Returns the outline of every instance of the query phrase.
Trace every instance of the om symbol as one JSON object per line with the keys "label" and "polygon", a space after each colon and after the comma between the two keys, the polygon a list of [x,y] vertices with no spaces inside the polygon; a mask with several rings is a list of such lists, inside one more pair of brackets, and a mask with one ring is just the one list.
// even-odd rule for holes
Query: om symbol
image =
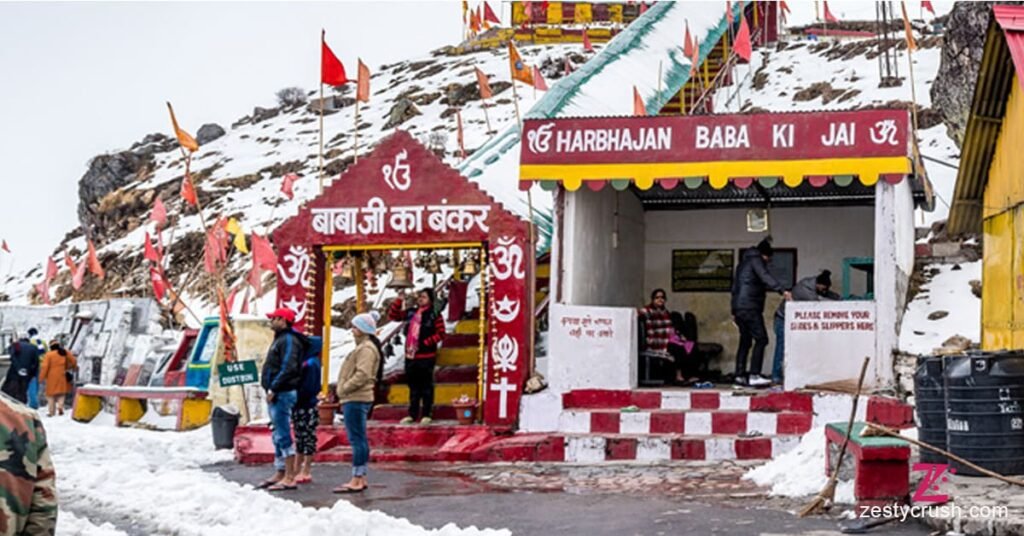
{"label": "om symbol", "polygon": [[874,127],[870,128],[870,134],[872,142],[877,145],[886,144],[895,146],[899,143],[896,138],[897,130],[897,126],[895,120],[890,120],[877,121]]}
{"label": "om symbol", "polygon": [[307,249],[300,246],[291,246],[288,253],[283,257],[283,261],[278,267],[279,274],[283,282],[288,286],[294,286],[298,284],[304,284],[307,278],[311,265]]}
{"label": "om symbol", "polygon": [[515,239],[511,237],[501,237],[497,240],[498,244],[492,251],[493,262],[492,267],[494,277],[498,280],[505,280],[512,276],[517,279],[521,279],[525,278],[525,272],[523,267],[524,253],[522,247],[515,243]]}

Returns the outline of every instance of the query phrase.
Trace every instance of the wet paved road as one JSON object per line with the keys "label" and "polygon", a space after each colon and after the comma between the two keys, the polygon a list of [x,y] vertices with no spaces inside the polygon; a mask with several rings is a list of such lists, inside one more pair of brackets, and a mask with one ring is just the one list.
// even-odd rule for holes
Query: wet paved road
{"label": "wet paved road", "polygon": [[[329,507],[339,500],[347,500],[360,508],[378,510],[428,528],[439,528],[447,524],[510,529],[518,535],[584,534],[588,536],[672,535],[679,534],[776,535],[822,535],[839,534],[836,520],[823,518],[799,519],[785,510],[795,508],[796,504],[782,504],[765,499],[762,492],[751,492],[750,485],[722,478],[717,483],[706,481],[709,492],[700,496],[699,487],[687,488],[685,496],[654,486],[647,492],[637,489],[628,474],[636,469],[611,469],[609,474],[623,482],[622,490],[611,489],[606,479],[595,476],[603,469],[547,467],[539,470],[536,465],[526,469],[497,466],[477,466],[453,471],[453,466],[420,466],[379,466],[371,468],[371,489],[361,495],[331,495],[331,488],[348,480],[349,467],[341,465],[321,465],[314,470],[316,482],[284,495],[307,506]],[[270,467],[248,467],[231,464],[209,467],[233,482],[257,484],[267,473]],[[921,525],[890,526],[872,531],[879,534],[926,535],[929,531]],[[523,489],[514,489],[509,483],[517,480],[516,473],[546,474],[543,486],[525,485]],[[559,475],[574,486],[569,492],[552,484]],[[590,479],[569,478],[573,470],[588,473]],[[603,486],[590,487],[586,482],[602,482]],[[722,493],[727,483],[732,491]],[[693,477],[704,479],[697,470]]]}

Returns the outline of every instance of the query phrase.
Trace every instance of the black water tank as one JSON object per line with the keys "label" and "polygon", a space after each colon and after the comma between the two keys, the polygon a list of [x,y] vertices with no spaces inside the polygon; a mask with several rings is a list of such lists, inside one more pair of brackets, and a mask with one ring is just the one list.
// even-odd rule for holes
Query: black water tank
{"label": "black water tank", "polygon": [[211,416],[211,426],[214,444],[216,449],[229,449],[233,448],[233,437],[240,420],[240,416],[237,408],[230,406],[219,406],[213,409]]}
{"label": "black water tank", "polygon": [[[914,377],[915,412],[920,441],[947,451],[946,405],[943,372],[944,358],[937,356],[920,356],[917,362],[917,368]],[[947,457],[926,449],[920,449],[920,462],[925,463],[947,463]]]}
{"label": "black water tank", "polygon": [[[1024,351],[1002,351],[998,352],[978,352],[964,356],[947,358],[944,376],[947,401],[947,442],[950,452],[989,470],[1005,475],[1024,475]],[[958,474],[969,475],[981,474],[950,459]]]}

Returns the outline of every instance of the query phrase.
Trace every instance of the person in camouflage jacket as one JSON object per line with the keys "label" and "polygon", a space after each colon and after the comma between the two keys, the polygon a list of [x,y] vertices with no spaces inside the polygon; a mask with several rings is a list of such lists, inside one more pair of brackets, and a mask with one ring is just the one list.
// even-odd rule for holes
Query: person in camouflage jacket
{"label": "person in camouflage jacket", "polygon": [[0,536],[24,535],[28,536],[53,535],[56,529],[57,513],[57,500],[54,470],[43,427],[37,413],[18,403],[4,394],[0,394]]}

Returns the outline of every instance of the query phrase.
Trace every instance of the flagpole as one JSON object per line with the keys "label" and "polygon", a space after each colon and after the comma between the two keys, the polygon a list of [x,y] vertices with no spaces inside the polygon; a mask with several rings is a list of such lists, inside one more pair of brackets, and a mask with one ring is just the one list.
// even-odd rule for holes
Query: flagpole
{"label": "flagpole", "polygon": [[517,122],[521,130],[522,122],[520,114],[517,91],[516,90],[516,79],[513,77],[512,81],[513,99],[515,107],[515,111]]}
{"label": "flagpole", "polygon": [[[324,165],[323,161],[324,147],[324,110],[325,106],[324,93],[323,73],[321,73],[319,88],[320,97],[319,116],[319,153],[318,157],[319,167],[319,193],[322,194],[324,190]],[[323,51],[325,43],[325,30],[322,29],[321,58],[321,64],[323,67]]]}
{"label": "flagpole", "polygon": [[492,128],[489,120],[489,116],[487,111],[488,105],[486,99],[482,99],[482,106],[485,117],[485,120],[487,128],[487,134],[491,134]]}
{"label": "flagpole", "polygon": [[357,90],[357,95],[355,104],[354,125],[354,163],[358,161],[358,154],[359,142],[358,131],[359,111],[359,107],[358,88]]}

